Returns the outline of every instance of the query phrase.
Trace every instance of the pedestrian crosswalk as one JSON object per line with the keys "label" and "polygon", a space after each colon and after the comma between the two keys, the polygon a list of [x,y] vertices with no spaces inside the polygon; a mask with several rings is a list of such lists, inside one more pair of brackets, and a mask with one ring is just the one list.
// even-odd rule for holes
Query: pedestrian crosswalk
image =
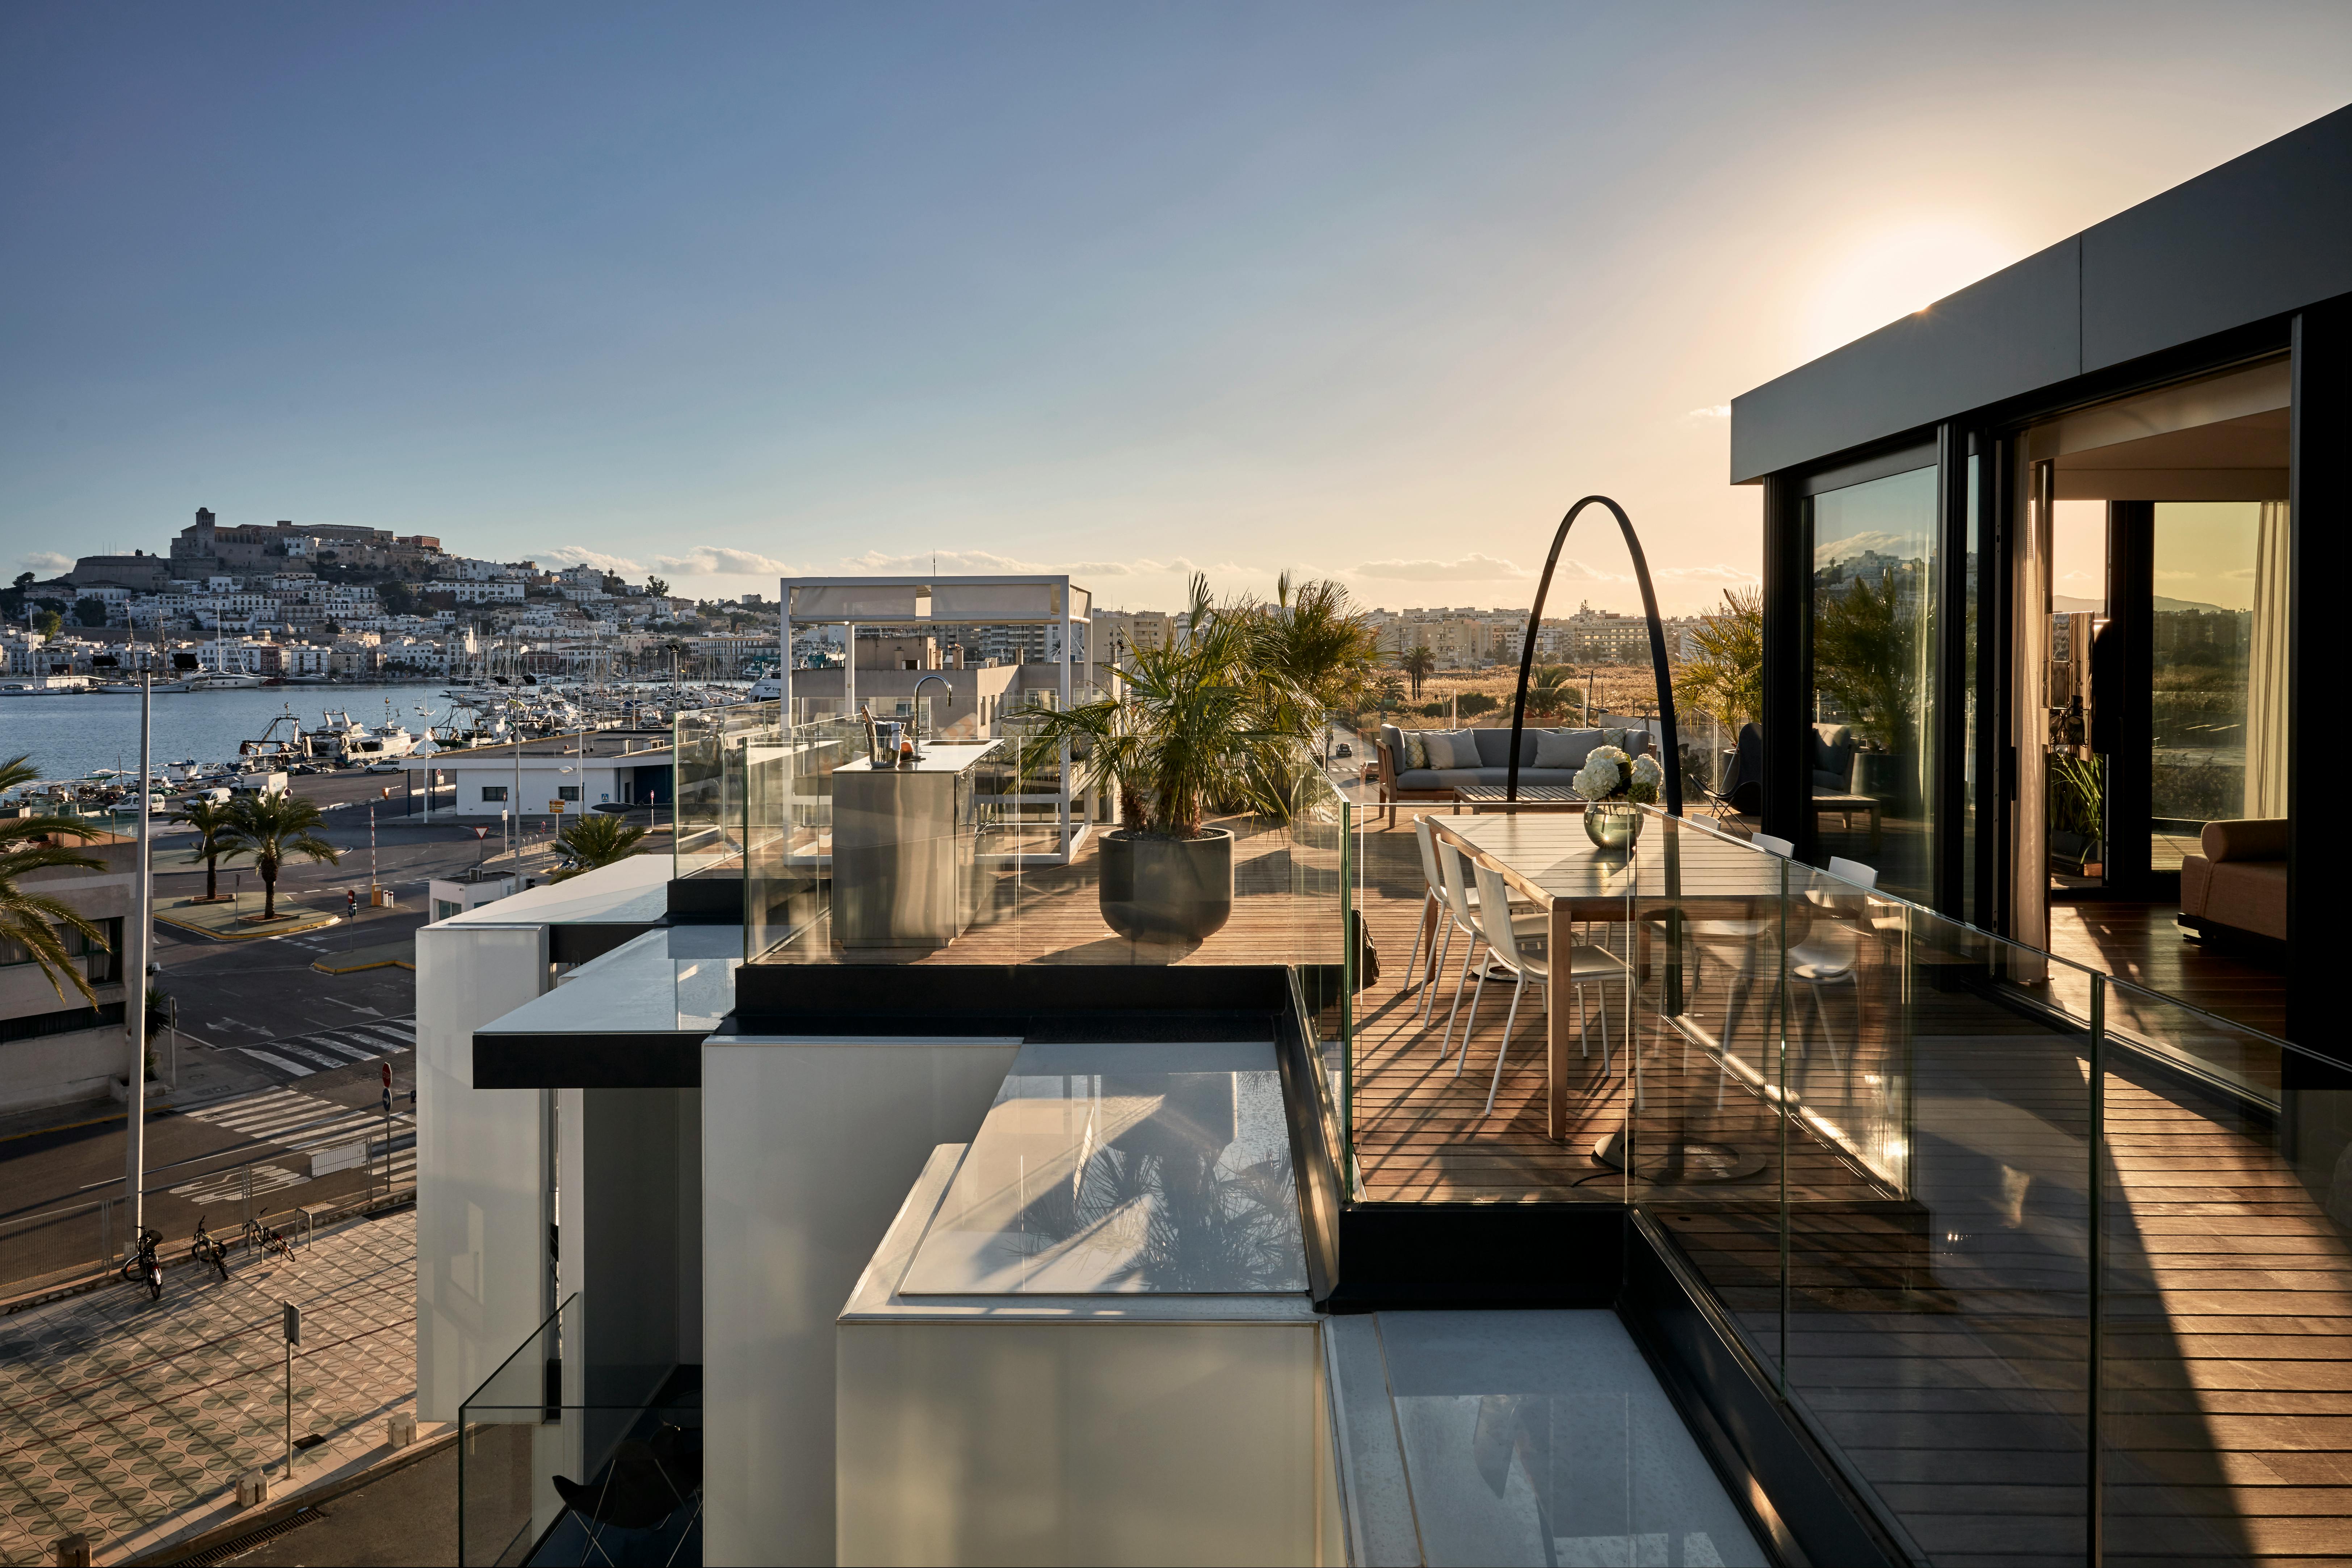
{"label": "pedestrian crosswalk", "polygon": [[415,1043],[415,1017],[409,1016],[359,1024],[268,1042],[262,1047],[236,1047],[243,1054],[293,1079],[411,1049]]}
{"label": "pedestrian crosswalk", "polygon": [[[320,1096],[276,1088],[189,1110],[183,1114],[300,1155],[325,1156],[365,1141],[369,1153],[356,1165],[381,1180],[385,1171],[386,1119],[379,1110],[340,1105]],[[172,1188],[173,1194],[200,1204],[230,1201],[246,1193],[243,1165]],[[396,1185],[415,1180],[415,1116],[399,1111],[390,1118],[392,1183]],[[302,1184],[311,1179],[309,1172],[276,1163],[255,1162],[252,1191],[257,1194]]]}

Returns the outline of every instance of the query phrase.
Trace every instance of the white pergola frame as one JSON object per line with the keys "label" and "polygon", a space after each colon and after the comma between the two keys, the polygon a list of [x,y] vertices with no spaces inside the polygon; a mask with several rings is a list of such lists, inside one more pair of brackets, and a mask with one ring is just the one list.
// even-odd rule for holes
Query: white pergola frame
{"label": "white pergola frame", "polygon": [[[1066,710],[1074,697],[1074,628],[1087,627],[1085,669],[1091,672],[1099,664],[1092,633],[1092,593],[1066,575],[929,575],[796,577],[780,579],[781,717],[787,731],[792,723],[793,691],[793,625],[845,627],[844,713],[856,711],[856,631],[861,626],[919,626],[932,620],[950,625],[1045,626],[1060,628],[1058,695]],[[1024,793],[1003,798],[1016,806],[1055,805],[1057,849],[1050,853],[1008,857],[1022,863],[1066,864],[1084,841],[1089,826],[1074,814],[1070,749],[1066,742],[1060,750],[1058,787],[1050,792]],[[802,590],[811,591],[812,603],[795,617]],[[1035,604],[1024,606],[1024,590],[1034,590]]]}

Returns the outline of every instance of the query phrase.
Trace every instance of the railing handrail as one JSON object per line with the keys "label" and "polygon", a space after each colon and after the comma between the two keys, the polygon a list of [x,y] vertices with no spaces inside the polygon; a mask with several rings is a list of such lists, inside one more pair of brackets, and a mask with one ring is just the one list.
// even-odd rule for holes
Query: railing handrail
{"label": "railing handrail", "polygon": [[[2343,1065],[2299,1045],[2251,1026],[2221,1016],[2194,1004],[2058,953],[1980,927],[1885,889],[1862,885],[1812,864],[1775,855],[1696,816],[1673,817],[1654,805],[1639,807],[1685,828],[1696,826],[1714,837],[1760,857],[1802,869],[1808,878],[1830,882],[1875,904],[1895,907],[1928,921],[2041,959],[2183,1011],[2214,1026],[2328,1066]],[[1785,887],[1780,896],[1786,899],[1791,890]]]}

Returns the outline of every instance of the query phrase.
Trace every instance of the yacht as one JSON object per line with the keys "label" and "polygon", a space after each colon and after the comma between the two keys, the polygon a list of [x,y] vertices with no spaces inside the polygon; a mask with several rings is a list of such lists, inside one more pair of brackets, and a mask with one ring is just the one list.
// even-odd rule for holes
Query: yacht
{"label": "yacht", "polygon": [[263,677],[222,669],[203,669],[194,672],[188,679],[184,689],[193,691],[256,689],[263,684]]}

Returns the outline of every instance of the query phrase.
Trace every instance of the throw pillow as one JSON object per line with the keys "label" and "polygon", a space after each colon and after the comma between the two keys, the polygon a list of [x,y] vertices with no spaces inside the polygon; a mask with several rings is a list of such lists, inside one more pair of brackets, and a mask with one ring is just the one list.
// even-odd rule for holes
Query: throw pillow
{"label": "throw pillow", "polygon": [[1450,731],[1433,731],[1426,734],[1431,768],[1435,769],[1475,769],[1480,766],[1475,733],[1467,729]]}
{"label": "throw pillow", "polygon": [[1403,767],[1408,771],[1427,770],[1430,765],[1424,732],[1417,731],[1401,731],[1404,752]]}
{"label": "throw pillow", "polygon": [[1581,766],[1596,742],[1589,733],[1565,729],[1538,731],[1533,766],[1539,769],[1574,770]]}
{"label": "throw pillow", "polygon": [[1622,728],[1602,727],[1600,731],[1601,737],[1601,744],[1618,748],[1622,750],[1626,749],[1627,737],[1628,731]]}

